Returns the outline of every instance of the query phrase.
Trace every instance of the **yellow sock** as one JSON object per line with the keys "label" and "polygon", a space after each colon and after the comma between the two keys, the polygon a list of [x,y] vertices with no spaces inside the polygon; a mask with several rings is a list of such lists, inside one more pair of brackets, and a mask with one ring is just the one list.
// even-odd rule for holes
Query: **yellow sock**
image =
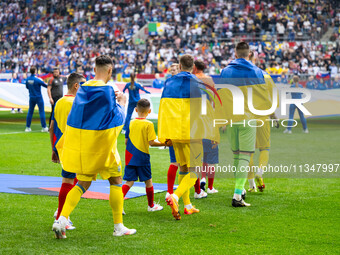
{"label": "yellow sock", "polygon": [[77,205],[81,197],[86,190],[80,185],[78,184],[71,189],[67,195],[62,211],[60,215],[66,217],[64,218],[68,218],[71,213]]}
{"label": "yellow sock", "polygon": [[254,159],[254,153],[252,153],[249,164],[250,170],[248,173],[248,177],[247,175],[248,180],[250,179],[254,179],[254,172],[252,168],[254,166],[254,162],[253,157]]}
{"label": "yellow sock", "polygon": [[264,167],[262,166],[267,166],[269,159],[269,150],[267,149],[263,150],[260,150],[259,163],[259,167],[262,168]]}
{"label": "yellow sock", "polygon": [[110,191],[109,202],[112,209],[114,224],[115,224],[123,223],[123,216],[122,216],[124,200],[121,183],[120,185],[111,185],[110,187]]}
{"label": "yellow sock", "polygon": [[[191,204],[190,197],[189,198],[190,192],[190,187],[188,190],[184,192],[182,196],[184,204],[185,205]],[[185,176],[189,174],[188,172],[180,172],[179,175],[179,184],[180,184]]]}
{"label": "yellow sock", "polygon": [[[195,173],[191,173],[185,174],[180,172],[179,175],[179,182],[180,182],[178,187],[174,193],[179,198],[183,196],[183,201],[185,205],[184,199],[188,198],[189,194],[189,191],[188,194],[185,195],[188,197],[184,198],[184,193],[190,189],[192,187],[193,187],[197,179],[197,175]],[[183,177],[180,176],[183,175]],[[190,199],[189,200],[190,202]]]}

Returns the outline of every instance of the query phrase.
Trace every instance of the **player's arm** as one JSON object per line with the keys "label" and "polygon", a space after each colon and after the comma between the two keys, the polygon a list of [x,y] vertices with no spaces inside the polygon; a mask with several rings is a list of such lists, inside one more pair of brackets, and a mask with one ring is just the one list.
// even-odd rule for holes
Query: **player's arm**
{"label": "player's arm", "polygon": [[53,80],[50,80],[47,87],[47,91],[48,95],[51,105],[54,105],[54,101],[52,97],[51,91],[52,87],[52,82],[51,81]]}
{"label": "player's arm", "polygon": [[124,88],[123,91],[124,94],[125,92],[128,88],[128,83],[127,83]]}
{"label": "player's arm", "polygon": [[167,146],[172,146],[172,144],[171,140],[166,140],[165,143],[161,143],[161,142],[155,140],[151,140],[150,142],[149,140],[149,145],[154,147]]}
{"label": "player's arm", "polygon": [[139,89],[140,89],[146,93],[149,94],[151,94],[151,92],[147,91],[143,86],[139,85]]}
{"label": "player's arm", "polygon": [[54,121],[52,118],[50,125],[49,132],[50,136],[50,140],[52,149],[52,162],[56,163],[60,163],[59,159],[55,151],[54,150],[54,138],[53,140],[54,136]]}

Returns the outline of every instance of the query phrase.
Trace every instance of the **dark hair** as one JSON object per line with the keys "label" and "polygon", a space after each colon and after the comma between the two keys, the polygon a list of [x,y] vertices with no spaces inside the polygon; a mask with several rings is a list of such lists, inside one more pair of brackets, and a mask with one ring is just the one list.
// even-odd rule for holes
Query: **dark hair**
{"label": "dark hair", "polygon": [[30,73],[33,74],[37,73],[36,72],[36,67],[32,66],[30,69]]}
{"label": "dark hair", "polygon": [[186,54],[180,57],[180,63],[182,67],[182,69],[188,70],[193,68],[194,62],[194,58],[190,55]]}
{"label": "dark hair", "polygon": [[137,103],[137,107],[138,111],[143,112],[147,112],[150,108],[150,101],[144,98],[140,99]]}
{"label": "dark hair", "polygon": [[194,65],[195,63],[196,68],[201,71],[204,71],[205,67],[205,63],[201,60],[195,60]]}
{"label": "dark hair", "polygon": [[135,85],[135,73],[131,73],[130,76],[130,88],[133,89],[134,89]]}
{"label": "dark hair", "polygon": [[72,73],[68,76],[67,81],[67,86],[69,90],[72,89],[73,85],[76,83],[78,83],[78,85],[83,78],[84,80],[84,76],[78,73],[74,73],[76,72]]}
{"label": "dark hair", "polygon": [[236,53],[238,58],[247,58],[249,55],[249,48],[250,50],[248,43],[244,42],[239,42],[236,46]]}
{"label": "dark hair", "polygon": [[59,68],[55,67],[54,69],[53,67],[53,73],[55,71],[59,71],[60,72]]}
{"label": "dark hair", "polygon": [[113,61],[112,61],[111,57],[105,55],[101,55],[97,57],[96,56],[95,63],[96,67],[102,67],[108,65],[113,65]]}

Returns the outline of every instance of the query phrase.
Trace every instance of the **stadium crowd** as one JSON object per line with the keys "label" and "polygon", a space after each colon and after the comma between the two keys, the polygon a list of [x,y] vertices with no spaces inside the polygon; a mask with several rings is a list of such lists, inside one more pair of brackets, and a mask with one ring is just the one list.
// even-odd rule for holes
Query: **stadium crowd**
{"label": "stadium crowd", "polygon": [[[40,1],[28,0],[24,1],[6,0],[0,2],[0,72],[26,73],[30,66],[36,66],[39,73],[47,73],[52,71],[54,67],[59,67],[62,73],[69,73],[82,70],[88,77],[93,69],[95,56],[106,53],[115,59],[115,67],[114,74],[123,73],[128,74],[133,70],[140,73],[165,73],[181,54],[193,54],[198,59],[204,60],[209,74],[218,74],[234,57],[234,41],[243,40],[251,41],[252,49],[258,52],[258,60],[262,68],[273,74],[303,74],[315,76],[318,72],[330,72],[333,78],[339,73],[340,59],[340,47],[338,42],[340,18],[339,6],[335,0],[295,1],[260,0],[240,1],[188,1],[182,0],[169,2],[120,0],[116,1],[101,0],[97,1],[73,0],[53,1]],[[163,34],[148,37],[137,44],[132,43],[131,39],[147,22],[166,22]],[[324,44],[317,42],[328,28],[332,29],[334,42]]]}

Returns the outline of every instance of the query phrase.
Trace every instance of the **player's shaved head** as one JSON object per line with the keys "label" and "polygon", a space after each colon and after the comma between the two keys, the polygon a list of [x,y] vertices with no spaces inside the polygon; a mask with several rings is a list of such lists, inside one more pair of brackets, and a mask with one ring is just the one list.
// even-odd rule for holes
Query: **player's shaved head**
{"label": "player's shaved head", "polygon": [[97,69],[104,68],[108,68],[113,66],[113,62],[111,58],[111,57],[104,55],[100,55],[102,56],[98,56],[95,60],[95,65]]}
{"label": "player's shaved head", "polygon": [[249,54],[250,50],[248,43],[244,42],[239,42],[236,46],[236,54],[237,58],[243,58],[247,59],[249,58]]}
{"label": "player's shaved head", "polygon": [[137,108],[138,112],[143,113],[145,113],[149,111],[150,107],[150,101],[144,98],[140,99],[137,103]]}
{"label": "player's shaved head", "polygon": [[67,86],[69,90],[73,89],[74,84],[79,84],[83,81],[85,81],[85,77],[82,75],[78,73],[72,73],[68,76],[67,81]]}
{"label": "player's shaved head", "polygon": [[95,79],[97,80],[101,80],[107,83],[111,78],[113,67],[113,62],[111,58],[111,57],[104,55],[100,55],[102,56],[98,56],[95,60],[95,69],[94,69],[96,76],[95,74]]}
{"label": "player's shaved head", "polygon": [[186,54],[180,57],[180,68],[182,71],[186,71],[191,72],[193,68],[194,64],[194,58],[190,55]]}
{"label": "player's shaved head", "polygon": [[204,71],[205,67],[205,65],[204,61],[200,60],[195,60],[195,62],[194,63],[197,70]]}

